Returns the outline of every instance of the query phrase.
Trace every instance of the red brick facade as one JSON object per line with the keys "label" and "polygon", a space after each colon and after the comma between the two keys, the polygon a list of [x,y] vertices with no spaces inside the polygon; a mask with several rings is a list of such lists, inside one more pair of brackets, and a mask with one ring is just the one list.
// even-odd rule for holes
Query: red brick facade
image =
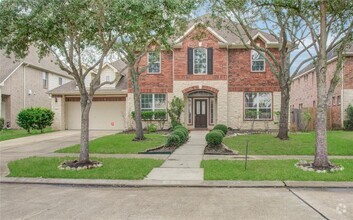
{"label": "red brick facade", "polygon": [[[264,91],[269,92],[280,91],[277,79],[273,74],[268,64],[265,64],[265,72],[251,72],[251,51],[246,49],[228,49],[219,47],[219,39],[209,31],[204,29],[196,28],[181,40],[182,44],[181,48],[174,48],[172,52],[163,51],[161,58],[161,74],[153,74],[143,73],[140,78],[140,87],[141,93],[169,93],[173,92],[173,81],[186,81],[228,80],[228,91],[232,92],[255,91]],[[187,50],[189,47],[194,48],[200,47],[209,48],[213,48],[213,73],[208,75],[196,75],[187,73]],[[142,65],[146,65],[148,60],[144,57],[141,61]],[[257,41],[261,46],[265,46],[263,41],[258,38]],[[273,53],[277,55],[277,49],[270,49]],[[129,83],[129,93],[133,92]]]}
{"label": "red brick facade", "polygon": [[[350,97],[345,97],[344,94],[348,94],[345,91],[353,89],[353,56],[346,56],[344,63],[343,74],[340,73],[341,81],[336,87],[333,94],[332,98],[328,102],[330,110],[331,115],[329,119],[331,122],[333,128],[336,128],[342,126],[342,115],[347,107],[347,103],[351,103]],[[316,73],[313,70],[296,77],[293,81],[291,89],[291,97],[290,104],[292,108],[301,108],[316,107],[317,101]],[[329,88],[330,82],[333,76],[336,66],[337,62],[333,60],[328,64],[327,73],[327,82],[326,80],[327,91]]]}

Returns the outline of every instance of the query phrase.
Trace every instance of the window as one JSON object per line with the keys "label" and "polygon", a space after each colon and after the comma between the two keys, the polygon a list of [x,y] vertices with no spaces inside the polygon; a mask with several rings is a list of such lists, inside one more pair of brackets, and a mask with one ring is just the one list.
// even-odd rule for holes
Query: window
{"label": "window", "polygon": [[207,72],[207,52],[206,48],[195,48],[193,52],[194,52],[193,58],[194,56],[193,65],[194,63],[193,70],[194,74],[206,74]]}
{"label": "window", "polygon": [[259,120],[268,120],[272,119],[272,93],[268,92],[246,92],[245,95],[245,119],[249,119],[254,120],[252,119]]}
{"label": "window", "polygon": [[316,107],[316,101],[314,99],[313,103],[313,107]]}
{"label": "window", "polygon": [[337,96],[337,105],[341,105],[341,96]]}
{"label": "window", "polygon": [[166,108],[166,94],[141,94],[141,110],[144,111],[148,111],[165,110]]}
{"label": "window", "polygon": [[108,82],[110,82],[110,75],[106,75],[105,77],[105,81]]}
{"label": "window", "polygon": [[210,124],[214,124],[214,105],[215,107],[214,100],[215,102],[214,98],[210,98]]}
{"label": "window", "polygon": [[188,98],[188,124],[192,124],[193,123],[193,119],[192,116],[193,118],[192,109],[193,104],[192,101],[193,99],[192,98]]}
{"label": "window", "polygon": [[148,55],[148,66],[149,64],[148,71],[150,73],[160,73],[160,53],[153,52],[149,52]]}
{"label": "window", "polygon": [[63,80],[60,76],[58,79],[59,86],[60,85],[64,84],[63,83]]}
{"label": "window", "polygon": [[46,89],[48,88],[48,73],[47,72],[43,72],[42,76],[43,88]]}
{"label": "window", "polygon": [[303,103],[300,103],[299,105],[299,109],[302,109],[303,107]]}
{"label": "window", "polygon": [[265,71],[265,61],[264,56],[257,52],[258,51],[252,50],[251,53],[251,60],[252,62],[251,67],[251,71],[254,72],[261,72]]}
{"label": "window", "polygon": [[336,101],[335,97],[332,97],[332,106],[336,105]]}

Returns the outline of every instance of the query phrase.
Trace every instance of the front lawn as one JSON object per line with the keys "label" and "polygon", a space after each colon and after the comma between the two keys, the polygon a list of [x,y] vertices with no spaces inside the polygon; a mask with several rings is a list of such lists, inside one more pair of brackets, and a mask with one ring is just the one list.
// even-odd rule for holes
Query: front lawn
{"label": "front lawn", "polygon": [[15,161],[11,161],[8,165],[10,172],[9,177],[30,177],[53,178],[62,178],[85,179],[128,179],[130,180],[143,179],[153,168],[158,167],[163,163],[163,160],[145,159],[132,159],[96,158],[92,158],[92,160],[97,160],[103,162],[103,167],[85,170],[61,170],[57,168],[59,164],[66,160],[72,160],[76,158],[62,157],[32,157]]}
{"label": "front lawn", "polygon": [[[250,155],[314,155],[315,143],[315,132],[310,132],[308,133],[304,133],[290,134],[290,139],[285,141],[281,141],[273,135],[269,134],[264,134],[242,135],[232,137],[228,137],[224,139],[224,143],[229,147],[236,150],[241,154],[245,154],[245,144],[246,140],[249,140],[249,146],[248,150]],[[328,151],[329,155],[353,155],[353,132],[345,131],[328,131],[327,134],[328,147]]]}
{"label": "front lawn", "polygon": [[[118,134],[110,135],[106,136],[90,141],[90,153],[111,154],[126,154],[137,153],[145,150],[151,148],[157,147],[166,143],[167,137],[163,135],[159,134],[145,134],[146,140],[142,141],[132,141],[136,134],[126,134],[120,133]],[[72,146],[57,150],[56,152],[61,153],[79,153],[79,145]]]}
{"label": "front lawn", "polygon": [[[29,136],[41,134],[40,130],[32,130],[31,133],[28,133],[26,130],[22,129],[14,130],[16,129],[5,129],[1,131],[0,132],[0,141],[8,140],[17,138]],[[45,128],[47,129],[44,129],[43,133],[47,133],[52,132],[54,131],[50,128]]]}
{"label": "front lawn", "polygon": [[342,171],[331,173],[319,173],[307,171],[304,171],[294,166],[299,160],[252,160],[248,161],[247,170],[244,170],[244,160],[238,160],[234,161],[226,160],[205,160],[201,163],[204,170],[204,179],[207,180],[278,180],[283,181],[287,180],[310,181],[353,181],[353,160],[345,159],[336,159],[331,161],[338,165],[342,165],[345,169]]}

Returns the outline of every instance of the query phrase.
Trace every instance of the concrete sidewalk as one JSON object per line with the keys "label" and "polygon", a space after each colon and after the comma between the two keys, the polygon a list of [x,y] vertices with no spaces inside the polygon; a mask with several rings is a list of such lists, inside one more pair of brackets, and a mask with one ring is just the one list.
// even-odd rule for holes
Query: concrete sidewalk
{"label": "concrete sidewalk", "polygon": [[[291,159],[302,160],[312,160],[314,159],[314,155],[248,155],[248,159],[251,160],[287,160]],[[206,160],[243,160],[245,159],[245,155],[204,155],[203,159]],[[329,159],[353,159],[353,156],[333,156],[329,155]]]}
{"label": "concrete sidewalk", "polygon": [[154,168],[148,175],[145,179],[148,180],[160,180],[164,181],[175,180],[182,180],[186,181],[190,180],[201,181],[203,180],[203,168],[200,168],[200,164],[203,158],[204,149],[206,145],[205,136],[208,131],[191,131],[189,141],[183,145],[173,152],[162,165],[160,168]]}

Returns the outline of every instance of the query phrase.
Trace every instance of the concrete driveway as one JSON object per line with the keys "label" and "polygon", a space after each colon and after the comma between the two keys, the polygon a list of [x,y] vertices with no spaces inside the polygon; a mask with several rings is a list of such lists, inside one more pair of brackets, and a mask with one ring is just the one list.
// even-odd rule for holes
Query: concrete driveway
{"label": "concrete driveway", "polygon": [[[0,176],[4,176],[8,174],[7,163],[10,161],[28,157],[33,156],[39,156],[47,154],[64,147],[80,143],[80,130],[68,130],[66,131],[61,131],[38,135],[14,139],[0,142]],[[90,140],[95,139],[99,137],[119,132],[117,131],[90,131]]]}

